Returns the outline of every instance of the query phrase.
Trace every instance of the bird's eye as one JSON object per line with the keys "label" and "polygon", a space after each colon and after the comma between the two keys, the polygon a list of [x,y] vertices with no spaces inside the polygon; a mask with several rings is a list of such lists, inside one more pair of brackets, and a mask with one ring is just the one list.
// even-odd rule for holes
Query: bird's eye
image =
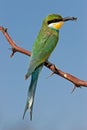
{"label": "bird's eye", "polygon": [[49,24],[57,22],[62,21],[62,19],[52,19],[54,20],[50,20],[46,23],[49,25]]}

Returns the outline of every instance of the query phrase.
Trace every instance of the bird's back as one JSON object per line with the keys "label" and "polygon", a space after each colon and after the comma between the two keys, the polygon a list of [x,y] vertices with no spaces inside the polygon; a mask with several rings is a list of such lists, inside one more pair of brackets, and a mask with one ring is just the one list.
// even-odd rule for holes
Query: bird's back
{"label": "bird's back", "polygon": [[35,41],[32,49],[32,53],[30,61],[29,70],[28,68],[29,75],[34,71],[36,67],[37,67],[41,64],[45,62],[47,59],[48,61],[48,59],[50,55],[54,49],[58,41],[59,36],[58,38],[58,32],[54,30],[49,28],[49,27],[42,26],[42,27],[38,35],[36,40]]}

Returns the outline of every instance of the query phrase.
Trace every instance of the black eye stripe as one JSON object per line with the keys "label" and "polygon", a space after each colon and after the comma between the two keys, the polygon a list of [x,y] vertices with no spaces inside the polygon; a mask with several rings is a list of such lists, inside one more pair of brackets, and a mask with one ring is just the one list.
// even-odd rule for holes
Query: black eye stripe
{"label": "black eye stripe", "polygon": [[54,20],[50,20],[46,23],[50,24],[56,22],[62,21],[62,19],[52,19]]}

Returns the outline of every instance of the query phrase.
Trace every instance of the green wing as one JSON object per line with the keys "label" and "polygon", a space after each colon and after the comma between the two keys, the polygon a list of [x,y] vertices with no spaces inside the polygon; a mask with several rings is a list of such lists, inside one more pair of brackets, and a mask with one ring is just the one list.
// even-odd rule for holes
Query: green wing
{"label": "green wing", "polygon": [[50,33],[46,32],[42,33],[44,32],[40,32],[33,46],[32,53],[30,61],[30,63],[28,71],[27,76],[31,76],[29,75],[34,71],[36,67],[43,63],[47,60],[54,49],[58,41],[58,34],[56,35],[49,32]]}

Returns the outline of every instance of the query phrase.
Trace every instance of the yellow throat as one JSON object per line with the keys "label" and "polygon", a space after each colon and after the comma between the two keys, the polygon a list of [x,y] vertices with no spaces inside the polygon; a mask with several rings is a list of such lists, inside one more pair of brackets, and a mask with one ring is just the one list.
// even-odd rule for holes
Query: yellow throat
{"label": "yellow throat", "polygon": [[58,30],[63,26],[64,22],[63,21],[59,21],[61,22],[53,23],[53,27]]}
{"label": "yellow throat", "polygon": [[48,27],[53,28],[57,30],[61,30],[59,29],[63,26],[64,22],[62,21],[58,22],[57,22],[49,24]]}

